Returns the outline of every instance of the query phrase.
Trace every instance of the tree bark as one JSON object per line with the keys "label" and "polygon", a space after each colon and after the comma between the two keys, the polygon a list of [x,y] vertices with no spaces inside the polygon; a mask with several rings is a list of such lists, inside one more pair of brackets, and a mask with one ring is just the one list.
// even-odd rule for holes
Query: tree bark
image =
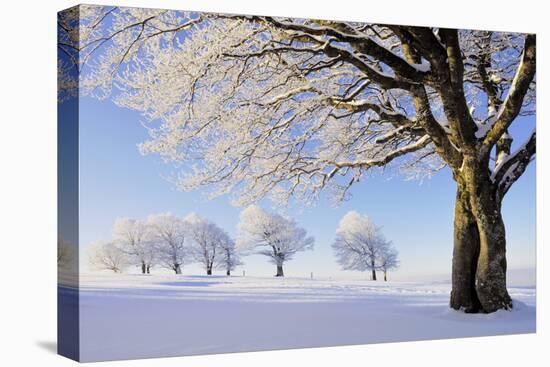
{"label": "tree bark", "polygon": [[377,280],[376,276],[376,272],[374,268],[372,269],[372,273],[371,277],[373,281],[376,281]]}
{"label": "tree bark", "polygon": [[146,273],[149,274],[150,274],[150,264],[147,264],[146,269]]}
{"label": "tree bark", "polygon": [[226,275],[229,276],[231,275],[231,273],[229,269],[226,271]]}
{"label": "tree bark", "polygon": [[486,162],[466,161],[462,173],[457,179],[458,187],[455,208],[455,232],[453,256],[452,285],[450,307],[467,312],[484,312],[489,313],[502,309],[512,309],[512,302],[506,288],[506,249],[505,228],[501,213],[501,201],[497,194],[497,189],[488,176],[487,171],[480,168],[486,166]]}
{"label": "tree bark", "polygon": [[277,270],[276,277],[284,277],[283,266],[281,265],[277,265]]}
{"label": "tree bark", "polygon": [[212,275],[212,270],[209,266],[207,269],[207,275]]}
{"label": "tree bark", "polygon": [[474,313],[479,311],[481,307],[475,287],[475,278],[479,253],[479,235],[476,221],[470,209],[469,200],[469,195],[466,188],[463,185],[457,189],[454,217],[454,243],[452,265],[452,287],[450,303],[450,307],[457,310],[462,310],[468,313]]}
{"label": "tree bark", "polygon": [[142,262],[141,267],[142,274],[145,274],[146,272],[146,266],[145,262]]}
{"label": "tree bark", "polygon": [[387,281],[387,271],[384,270],[384,281]]}
{"label": "tree bark", "polygon": [[181,268],[180,264],[175,264],[174,267],[175,274],[179,275],[180,273],[181,275]]}
{"label": "tree bark", "polygon": [[508,310],[512,308],[512,301],[507,291],[506,280],[507,263],[506,258],[506,247],[505,228],[501,212],[501,203],[497,198],[496,192],[490,187],[484,187],[480,190],[480,194],[472,198],[472,208],[476,218],[480,242],[480,247],[476,275],[476,289],[478,297],[484,311],[489,313],[502,309]]}

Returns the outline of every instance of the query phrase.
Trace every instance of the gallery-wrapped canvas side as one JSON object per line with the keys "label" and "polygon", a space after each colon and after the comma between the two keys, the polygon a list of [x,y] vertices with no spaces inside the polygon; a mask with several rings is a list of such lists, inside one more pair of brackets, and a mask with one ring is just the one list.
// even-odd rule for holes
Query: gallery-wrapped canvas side
{"label": "gallery-wrapped canvas side", "polygon": [[79,252],[78,248],[79,236],[79,218],[78,141],[78,124],[79,112],[78,89],[78,60],[79,54],[77,48],[79,34],[78,30],[79,6],[58,12],[58,159],[58,254],[57,258],[58,272],[58,353],[73,360],[79,360]]}

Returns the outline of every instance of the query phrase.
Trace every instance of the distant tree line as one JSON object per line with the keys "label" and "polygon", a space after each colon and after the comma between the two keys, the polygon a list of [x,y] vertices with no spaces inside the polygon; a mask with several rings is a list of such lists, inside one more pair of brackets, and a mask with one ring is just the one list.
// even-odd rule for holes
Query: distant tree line
{"label": "distant tree line", "polygon": [[148,216],[146,220],[127,218],[120,218],[115,221],[113,231],[113,236],[110,241],[93,244],[90,250],[90,262],[94,268],[120,272],[125,268],[132,265],[139,265],[142,274],[150,274],[152,266],[156,266],[172,270],[176,274],[181,274],[184,263],[200,263],[204,268],[207,275],[211,275],[213,268],[224,269],[228,276],[241,262],[234,240],[222,229],[212,222],[195,214],[191,214],[183,218],[167,213]]}
{"label": "distant tree line", "polygon": [[[152,215],[145,219],[119,218],[114,222],[112,239],[95,243],[89,247],[89,261],[94,269],[121,272],[127,267],[138,266],[142,274],[150,274],[152,266],[169,269],[176,274],[181,274],[184,264],[196,263],[202,266],[207,275],[212,275],[213,269],[223,269],[228,277],[237,266],[242,265],[241,256],[256,254],[265,255],[276,267],[276,277],[284,276],[283,264],[293,259],[296,253],[313,249],[314,239],[292,219],[265,210],[252,204],[241,212],[236,241],[215,223],[194,213],[182,218],[169,213]],[[379,227],[375,226],[368,218],[355,212],[349,212],[340,222],[333,247],[339,264],[346,270],[372,271],[372,280],[376,280],[376,271],[382,271],[386,281],[388,271],[398,267],[397,251],[383,236]]]}

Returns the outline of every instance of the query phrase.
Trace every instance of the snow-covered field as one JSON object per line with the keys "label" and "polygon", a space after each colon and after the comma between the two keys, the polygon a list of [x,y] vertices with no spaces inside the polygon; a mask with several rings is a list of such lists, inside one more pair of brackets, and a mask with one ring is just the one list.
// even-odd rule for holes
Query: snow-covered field
{"label": "snow-covered field", "polygon": [[81,278],[80,312],[81,328],[81,360],[86,361],[263,350],[374,343],[535,332],[535,287],[509,287],[515,306],[512,312],[502,311],[488,315],[468,315],[448,309],[449,284],[433,284],[357,281],[205,276],[84,274]]}

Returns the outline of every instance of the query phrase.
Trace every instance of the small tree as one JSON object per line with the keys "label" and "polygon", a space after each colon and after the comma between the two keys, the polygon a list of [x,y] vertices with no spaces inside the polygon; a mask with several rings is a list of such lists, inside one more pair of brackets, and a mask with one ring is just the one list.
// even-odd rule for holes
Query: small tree
{"label": "small tree", "polygon": [[372,279],[376,281],[376,271],[379,267],[378,260],[383,253],[383,249],[388,245],[379,228],[374,225],[367,216],[363,216],[354,211],[349,211],[341,220],[338,227],[335,241],[332,246],[334,250],[339,264],[346,270],[371,271]]}
{"label": "small tree", "polygon": [[398,253],[396,249],[388,241],[387,245],[382,247],[379,258],[379,269],[383,272],[384,276],[384,281],[387,281],[387,272],[390,270],[395,269],[399,266]]}
{"label": "small tree", "polygon": [[276,214],[269,213],[257,206],[251,205],[241,212],[240,221],[238,228],[238,247],[244,251],[251,251],[257,249],[257,253],[268,257],[277,267],[276,277],[284,276],[283,268],[283,264],[292,259],[297,252],[313,249],[314,238],[307,235],[306,230],[299,227],[294,220],[288,219]]}
{"label": "small tree", "polygon": [[130,218],[117,218],[114,224],[113,233],[114,242],[119,248],[123,252],[128,255],[130,259],[141,267],[142,274],[149,273],[154,260],[154,249],[152,248],[152,244],[148,237],[148,231],[147,224],[143,221]]}
{"label": "small tree", "polygon": [[147,220],[149,231],[150,240],[153,241],[155,252],[158,258],[160,265],[164,267],[172,270],[177,274],[181,274],[181,267],[183,266],[186,255],[186,248],[184,244],[187,228],[186,223],[179,218],[169,213],[161,214],[149,216]]}
{"label": "small tree", "polygon": [[232,271],[238,266],[243,264],[237,251],[235,242],[223,231],[223,236],[221,236],[219,245],[221,253],[221,258],[218,263],[217,267],[226,270],[226,275],[230,276]]}
{"label": "small tree", "polygon": [[212,275],[212,269],[222,255],[221,243],[229,240],[227,234],[215,224],[195,214],[191,214],[184,219],[189,224],[189,235],[191,244],[190,248],[190,252],[193,259],[204,266],[207,275]]}
{"label": "small tree", "polygon": [[123,252],[112,242],[98,242],[90,245],[89,252],[89,260],[92,267],[98,270],[110,270],[116,273],[120,273],[128,264],[128,256]]}

